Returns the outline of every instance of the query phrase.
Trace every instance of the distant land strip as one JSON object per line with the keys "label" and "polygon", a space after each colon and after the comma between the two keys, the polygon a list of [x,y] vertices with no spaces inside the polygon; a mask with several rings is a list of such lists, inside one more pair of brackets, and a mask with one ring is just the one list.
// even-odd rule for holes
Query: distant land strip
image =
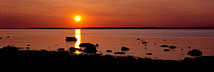
{"label": "distant land strip", "polygon": [[82,28],[0,28],[1,29],[214,29],[214,27],[84,27]]}

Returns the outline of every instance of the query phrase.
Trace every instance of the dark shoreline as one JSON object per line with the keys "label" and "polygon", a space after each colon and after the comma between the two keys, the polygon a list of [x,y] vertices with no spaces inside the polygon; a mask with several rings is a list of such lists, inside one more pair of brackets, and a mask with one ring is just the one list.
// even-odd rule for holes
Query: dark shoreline
{"label": "dark shoreline", "polygon": [[194,58],[184,58],[184,60],[162,60],[158,59],[142,58],[138,58],[131,56],[116,56],[99,54],[93,53],[95,54],[89,54],[71,55],[69,51],[51,51],[43,50],[39,51],[33,50],[19,50],[18,48],[14,47],[7,47],[3,48],[0,48],[0,55],[1,59],[0,61],[5,62],[15,59],[14,63],[15,62],[30,62],[34,60],[35,61],[45,63],[61,63],[78,64],[214,64],[214,56],[202,56]]}

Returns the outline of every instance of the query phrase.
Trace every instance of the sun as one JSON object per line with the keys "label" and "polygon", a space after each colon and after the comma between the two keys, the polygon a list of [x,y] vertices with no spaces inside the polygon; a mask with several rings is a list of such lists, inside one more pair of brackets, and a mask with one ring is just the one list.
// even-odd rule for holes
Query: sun
{"label": "sun", "polygon": [[81,21],[81,16],[76,16],[75,15],[74,20],[77,22]]}

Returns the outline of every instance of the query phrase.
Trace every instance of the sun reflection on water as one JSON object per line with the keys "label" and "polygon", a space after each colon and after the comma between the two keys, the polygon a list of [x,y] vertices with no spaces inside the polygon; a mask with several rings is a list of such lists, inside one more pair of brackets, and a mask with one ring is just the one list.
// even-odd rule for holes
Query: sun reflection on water
{"label": "sun reflection on water", "polygon": [[75,48],[81,48],[79,46],[81,42],[81,30],[79,29],[75,29],[75,37],[77,38],[77,42],[75,44]]}
{"label": "sun reflection on water", "polygon": [[78,55],[82,53],[82,52],[77,50],[73,53],[77,55]]}
{"label": "sun reflection on water", "polygon": [[[81,30],[79,29],[75,29],[75,38],[77,38],[77,40],[74,47],[80,49],[80,46],[79,46],[81,42]],[[82,53],[81,52],[77,50],[75,51],[77,52],[73,52],[78,55]]]}

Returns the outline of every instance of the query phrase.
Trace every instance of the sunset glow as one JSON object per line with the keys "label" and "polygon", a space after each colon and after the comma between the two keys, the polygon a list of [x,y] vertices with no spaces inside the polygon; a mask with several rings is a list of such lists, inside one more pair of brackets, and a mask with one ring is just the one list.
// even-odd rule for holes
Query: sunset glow
{"label": "sunset glow", "polygon": [[76,25],[83,24],[82,22],[85,22],[83,26],[81,27],[214,27],[214,0],[157,0],[118,0],[120,1],[103,0],[48,0],[0,0],[0,28],[75,28],[69,25]]}

